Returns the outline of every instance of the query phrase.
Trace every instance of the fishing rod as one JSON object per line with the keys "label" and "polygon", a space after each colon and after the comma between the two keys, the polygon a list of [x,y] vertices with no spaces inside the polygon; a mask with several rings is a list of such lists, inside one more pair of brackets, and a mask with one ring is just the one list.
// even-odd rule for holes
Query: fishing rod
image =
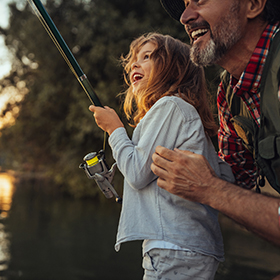
{"label": "fishing rod", "polygon": [[98,97],[94,91],[92,86],[73,55],[60,33],[46,10],[40,0],[27,0],[33,9],[36,15],[54,43],[64,59],[84,90],[91,102],[96,106],[103,107]]}
{"label": "fishing rod", "polygon": [[[96,106],[103,107],[98,97],[94,91],[92,86],[73,55],[60,33],[49,15],[40,0],[28,0],[36,15],[59,51],[73,73],[81,85],[91,102]],[[116,169],[116,162],[110,170],[105,160],[105,155],[102,149],[98,154],[94,152],[87,154],[84,158],[84,163],[80,164],[79,168],[83,168],[86,174],[89,179],[94,179],[100,189],[104,195],[108,198],[115,196],[118,203],[122,203],[122,200],[114,188],[111,183]],[[105,136],[104,138],[104,149],[105,147]],[[104,135],[106,136],[106,132]]]}

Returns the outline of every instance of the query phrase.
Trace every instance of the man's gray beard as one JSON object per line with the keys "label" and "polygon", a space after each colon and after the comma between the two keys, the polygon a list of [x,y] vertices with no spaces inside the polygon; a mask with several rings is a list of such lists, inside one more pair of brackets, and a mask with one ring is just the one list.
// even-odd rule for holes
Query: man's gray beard
{"label": "man's gray beard", "polygon": [[199,43],[192,45],[190,52],[190,57],[192,61],[196,64],[200,66],[208,66],[217,63],[227,52],[242,36],[239,30],[241,30],[240,21],[239,19],[240,1],[232,2],[232,6],[230,8],[230,12],[221,19],[221,23],[213,29],[213,33],[209,30],[208,32],[211,32],[211,37],[205,48],[201,49],[200,50]]}
{"label": "man's gray beard", "polygon": [[213,64],[219,59],[218,55],[219,56],[216,52],[216,46],[212,38],[208,43],[205,49],[201,50],[197,45],[193,45],[190,50],[190,57],[191,59],[196,65],[201,66],[208,66]]}

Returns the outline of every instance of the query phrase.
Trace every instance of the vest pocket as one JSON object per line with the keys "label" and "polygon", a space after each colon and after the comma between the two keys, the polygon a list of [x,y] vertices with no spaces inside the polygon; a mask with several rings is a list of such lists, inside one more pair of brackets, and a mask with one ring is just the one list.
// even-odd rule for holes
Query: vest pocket
{"label": "vest pocket", "polygon": [[264,139],[260,141],[258,146],[259,156],[257,159],[257,161],[259,165],[263,171],[269,182],[274,189],[280,193],[280,136],[269,136]]}
{"label": "vest pocket", "polygon": [[[277,152],[276,147],[276,142],[275,140],[276,136],[269,136],[259,142],[259,148],[258,148],[260,156],[265,159],[273,159],[276,155]],[[280,147],[280,142],[279,145]]]}

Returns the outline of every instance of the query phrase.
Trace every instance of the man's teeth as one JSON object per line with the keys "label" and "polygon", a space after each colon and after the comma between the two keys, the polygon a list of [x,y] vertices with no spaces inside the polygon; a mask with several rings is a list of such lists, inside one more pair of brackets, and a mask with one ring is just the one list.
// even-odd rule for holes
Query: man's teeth
{"label": "man's teeth", "polygon": [[194,38],[203,34],[207,32],[209,30],[207,29],[199,29],[197,30],[196,30],[191,33],[191,37]]}

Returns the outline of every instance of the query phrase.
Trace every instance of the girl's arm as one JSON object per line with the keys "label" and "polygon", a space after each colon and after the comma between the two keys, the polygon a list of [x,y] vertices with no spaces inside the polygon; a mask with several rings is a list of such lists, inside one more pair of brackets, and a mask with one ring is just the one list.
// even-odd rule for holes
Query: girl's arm
{"label": "girl's arm", "polygon": [[179,104],[169,97],[160,99],[147,113],[134,130],[132,140],[130,140],[124,128],[116,129],[111,135],[109,139],[109,143],[113,151],[113,156],[117,163],[119,169],[122,173],[130,186],[135,189],[142,189],[158,178],[151,171],[150,166],[152,162],[152,154],[154,153],[156,146],[161,145],[171,149],[179,147],[184,143],[184,148],[199,152],[199,149],[202,149],[204,136],[202,124],[196,111],[193,107],[184,101]]}

